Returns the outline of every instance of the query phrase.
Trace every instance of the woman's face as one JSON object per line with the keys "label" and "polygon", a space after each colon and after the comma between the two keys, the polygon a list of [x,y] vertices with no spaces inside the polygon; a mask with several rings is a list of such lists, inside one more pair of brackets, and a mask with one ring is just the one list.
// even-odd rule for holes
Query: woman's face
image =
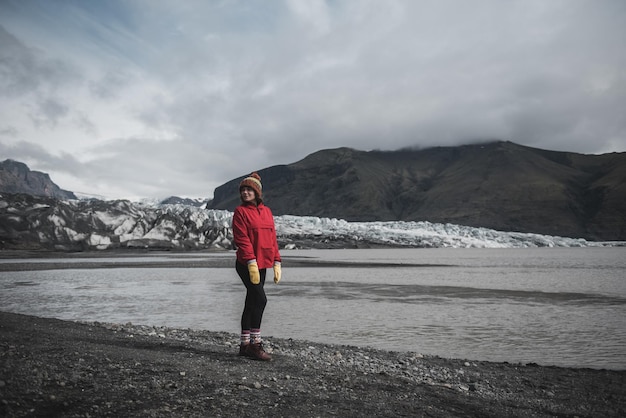
{"label": "woman's face", "polygon": [[240,190],[241,200],[244,202],[254,202],[256,197],[254,190],[252,188],[245,186],[243,186]]}

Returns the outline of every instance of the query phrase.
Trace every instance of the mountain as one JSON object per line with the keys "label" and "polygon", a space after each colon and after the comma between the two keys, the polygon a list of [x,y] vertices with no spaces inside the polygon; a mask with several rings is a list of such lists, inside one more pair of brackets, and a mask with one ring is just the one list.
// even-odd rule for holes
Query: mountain
{"label": "mountain", "polygon": [[[503,231],[516,231],[599,240],[626,240],[626,152],[595,155],[551,151],[523,146],[510,142],[497,142],[451,147],[438,147],[420,150],[378,151],[360,151],[348,148],[342,148],[318,151],[293,164],[275,166],[259,170],[263,183],[265,200],[276,215],[289,214],[294,215],[339,218],[351,221],[424,221],[490,228]],[[217,187],[208,208],[231,210],[239,203],[238,188],[241,177]]]}
{"label": "mountain", "polygon": [[70,191],[63,190],[52,181],[48,174],[37,171],[31,171],[26,164],[9,159],[0,163],[0,192],[9,193],[23,193],[31,195],[51,197],[59,199],[76,199],[77,197]]}

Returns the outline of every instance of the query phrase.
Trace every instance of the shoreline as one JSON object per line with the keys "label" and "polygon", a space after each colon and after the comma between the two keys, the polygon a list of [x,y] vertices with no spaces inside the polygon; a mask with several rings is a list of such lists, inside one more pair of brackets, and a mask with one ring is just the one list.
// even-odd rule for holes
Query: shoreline
{"label": "shoreline", "polygon": [[[74,253],[17,251],[7,252],[0,251],[0,271],[26,271],[76,269],[124,268],[234,268],[235,252],[226,250],[204,251],[193,252],[187,251],[134,251],[104,250],[100,252],[86,252]],[[404,263],[382,262],[328,261],[309,256],[304,249],[301,254],[285,256],[282,262],[288,264],[288,268],[311,267],[327,268],[356,267],[376,268],[391,267],[448,267],[448,265],[420,263]],[[34,263],[26,260],[38,260]]]}
{"label": "shoreline", "polygon": [[237,356],[238,336],[230,333],[124,324],[74,322],[9,313],[0,311],[0,415],[9,417],[53,415],[58,416],[141,416],[149,417],[172,416],[372,416],[492,416],[535,417],[562,416],[601,417],[626,415],[626,371],[503,363],[424,356],[413,352],[396,352],[265,336],[265,345],[274,358],[271,362],[258,362]]}
{"label": "shoreline", "polygon": [[[190,252],[186,251],[157,251],[151,250],[115,251],[103,250],[96,252],[83,252],[73,253],[26,251],[0,251],[0,275],[4,272],[23,272],[44,270],[89,269],[105,269],[113,271],[118,268],[158,269],[163,268],[202,269],[233,269],[234,252],[222,250]],[[480,355],[475,355],[472,359],[498,362],[523,363],[537,363],[541,366],[549,366],[619,370],[625,369],[620,356],[618,361],[594,361],[607,354],[602,347],[591,354],[570,345],[568,347],[577,356],[574,361],[562,361],[565,357],[560,355],[559,347],[554,345],[550,355],[536,355],[537,351],[532,345],[527,348],[528,355],[512,355],[508,352]],[[453,267],[452,264],[403,263],[399,265],[385,260],[365,261],[342,261],[311,256],[304,249],[284,257],[284,265],[290,268],[310,267],[331,268],[359,267],[370,268],[398,267],[415,269],[433,267]],[[449,350],[445,347],[423,351],[430,355],[441,355],[449,357],[471,356],[475,353],[471,349]],[[318,343],[353,344],[352,340],[329,337],[325,339],[316,338],[316,334],[301,338],[309,338]],[[404,344],[380,344],[387,339],[383,338],[368,344],[383,350],[401,350]],[[55,315],[54,312],[28,309],[12,309],[13,312],[31,315]],[[124,317],[109,318],[91,315],[87,320],[124,321],[136,319]],[[85,319],[78,315],[60,315],[60,319],[72,321]],[[179,322],[169,326],[195,326],[195,323]],[[289,337],[295,333],[274,331],[282,337]],[[225,328],[217,325],[216,329],[230,331],[232,327]],[[149,321],[155,325],[163,325],[167,322]],[[202,323],[200,327],[213,325]],[[364,346],[361,340],[357,345]]]}

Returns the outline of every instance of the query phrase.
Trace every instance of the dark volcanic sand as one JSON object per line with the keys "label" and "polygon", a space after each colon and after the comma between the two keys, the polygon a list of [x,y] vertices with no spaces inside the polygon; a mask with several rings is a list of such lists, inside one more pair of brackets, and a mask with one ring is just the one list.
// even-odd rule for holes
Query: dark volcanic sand
{"label": "dark volcanic sand", "polygon": [[237,356],[237,335],[217,332],[114,324],[80,323],[0,312],[0,416],[119,417],[201,417],[218,416],[293,417],[419,416],[442,417],[454,416],[531,417],[566,416],[589,417],[626,416],[626,371],[563,368],[425,357],[411,352],[392,352],[266,337],[266,347],[274,353],[272,362],[259,362]]}

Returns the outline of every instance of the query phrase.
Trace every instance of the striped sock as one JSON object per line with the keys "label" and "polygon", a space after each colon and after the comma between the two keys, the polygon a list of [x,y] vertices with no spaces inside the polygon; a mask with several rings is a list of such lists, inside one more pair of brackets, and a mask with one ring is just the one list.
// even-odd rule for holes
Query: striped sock
{"label": "striped sock", "polygon": [[253,343],[261,343],[261,333],[260,329],[251,329],[250,332],[250,341]]}
{"label": "striped sock", "polygon": [[251,337],[250,330],[242,330],[240,336],[240,343],[246,345],[244,344],[249,344],[250,342]]}

